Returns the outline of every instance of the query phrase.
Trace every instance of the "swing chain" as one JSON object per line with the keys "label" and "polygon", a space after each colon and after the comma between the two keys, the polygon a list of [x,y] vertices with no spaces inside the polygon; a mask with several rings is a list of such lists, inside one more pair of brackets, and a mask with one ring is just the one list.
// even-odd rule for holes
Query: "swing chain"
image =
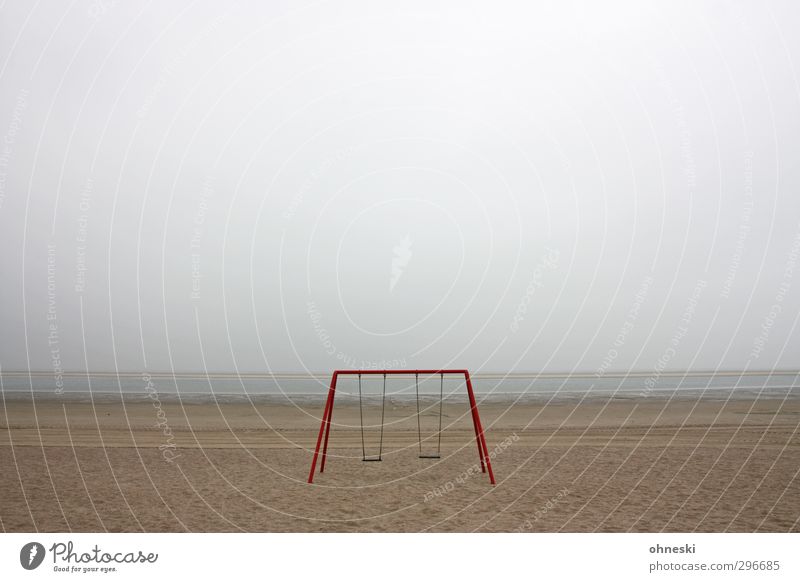
{"label": "swing chain", "polygon": [[359,405],[360,423],[362,450],[362,461],[382,461],[382,449],[385,419],[386,379],[386,373],[383,374],[383,385],[381,407],[381,417],[380,430],[379,451],[377,457],[369,458],[367,457],[366,452],[364,431],[363,408],[362,396],[361,375],[359,372],[358,377]]}
{"label": "swing chain", "polygon": [[441,458],[441,438],[442,428],[443,406],[443,378],[444,374],[440,372],[440,393],[439,412],[437,438],[437,449],[435,454],[423,454],[422,449],[422,440],[420,416],[421,416],[419,400],[419,384],[418,373],[415,374],[415,383],[418,431],[418,438],[419,458]]}
{"label": "swing chain", "polygon": [[366,455],[364,433],[363,411],[362,396],[361,378],[361,374],[359,372],[358,377],[359,405],[360,421],[361,438],[362,448],[362,461],[366,461]]}

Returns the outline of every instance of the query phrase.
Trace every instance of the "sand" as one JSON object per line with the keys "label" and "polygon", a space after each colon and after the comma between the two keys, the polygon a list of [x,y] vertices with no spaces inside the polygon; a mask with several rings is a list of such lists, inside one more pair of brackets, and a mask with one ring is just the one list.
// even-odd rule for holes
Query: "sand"
{"label": "sand", "polygon": [[[800,400],[624,399],[482,404],[481,411],[497,483],[493,488],[478,466],[477,450],[465,402],[446,403],[441,460],[419,459],[414,404],[394,402],[387,407],[383,462],[362,463],[358,406],[337,402],[326,470],[310,486],[306,481],[322,408],[321,402],[207,403],[47,400],[11,399],[6,395],[0,414],[0,525],[3,531],[267,531],[411,531],[546,531],[550,532],[635,531],[800,531]],[[425,435],[435,435],[439,411],[433,406],[420,418]],[[370,454],[376,453],[379,433],[373,428],[365,434]],[[370,405],[364,412],[366,424],[377,422],[380,409]],[[425,442],[425,452],[436,451],[435,438]]]}

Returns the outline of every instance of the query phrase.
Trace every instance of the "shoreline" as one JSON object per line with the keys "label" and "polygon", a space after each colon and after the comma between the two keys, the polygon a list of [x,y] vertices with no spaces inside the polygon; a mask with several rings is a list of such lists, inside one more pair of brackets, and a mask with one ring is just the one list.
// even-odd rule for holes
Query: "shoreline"
{"label": "shoreline", "polygon": [[[784,387],[767,386],[756,388],[707,387],[703,388],[655,389],[646,394],[630,390],[597,390],[593,392],[582,390],[571,390],[524,392],[475,392],[478,402],[505,404],[539,404],[548,402],[575,401],[595,402],[602,401],[620,401],[723,400],[738,401],[783,399],[788,400],[800,400],[800,386]],[[179,392],[154,392],[160,401],[197,404],[232,403],[248,402],[270,404],[296,403],[301,404],[325,404],[327,393],[309,392],[295,392],[277,393],[195,392],[183,391]],[[11,402],[27,401],[46,402],[144,402],[154,399],[147,391],[68,391],[57,393],[49,390],[0,390],[0,400]],[[339,391],[336,396],[336,405],[358,405],[358,395]],[[396,393],[386,395],[386,400],[400,404],[415,402],[415,394]],[[467,396],[461,393],[445,394],[445,402],[466,402]],[[361,396],[365,405],[380,404],[381,395],[370,394]],[[438,395],[419,394],[420,402],[438,402]]]}

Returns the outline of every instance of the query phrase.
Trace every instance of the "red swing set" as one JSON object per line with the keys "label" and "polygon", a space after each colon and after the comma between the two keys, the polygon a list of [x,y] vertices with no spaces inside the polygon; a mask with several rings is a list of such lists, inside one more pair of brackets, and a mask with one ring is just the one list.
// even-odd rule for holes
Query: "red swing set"
{"label": "red swing set", "polygon": [[[327,398],[309,474],[308,482],[312,484],[321,446],[322,452],[319,473],[324,473],[336,387],[339,376],[348,375],[357,375],[359,379],[359,400],[361,395],[360,381],[362,375],[384,375],[384,401],[385,403],[385,387],[387,375],[414,375],[417,381],[417,415],[419,424],[419,392],[418,385],[419,375],[440,376],[442,384],[445,375],[464,376],[482,472],[488,472],[491,485],[496,484],[474,394],[470,377],[468,370],[451,370],[338,370],[333,372]],[[368,461],[381,461],[380,452],[377,458],[368,458],[365,453],[361,460]],[[435,455],[424,455],[420,454],[420,458],[439,458],[439,453]],[[440,410],[439,439],[441,434],[441,392],[440,395]],[[382,409],[381,430],[381,448],[383,429],[383,411]],[[362,450],[363,448],[363,421],[362,423]]]}

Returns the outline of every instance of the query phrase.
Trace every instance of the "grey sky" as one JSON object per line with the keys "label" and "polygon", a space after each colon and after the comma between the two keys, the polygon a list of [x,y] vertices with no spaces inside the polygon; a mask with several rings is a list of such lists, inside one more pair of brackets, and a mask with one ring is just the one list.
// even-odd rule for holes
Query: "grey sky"
{"label": "grey sky", "polygon": [[800,266],[800,84],[798,80],[800,7],[791,2],[523,3],[405,2],[270,3],[270,8],[182,2],[150,4],[95,0],[73,4],[6,2],[0,15],[0,312],[2,369],[317,371],[394,361],[394,367],[453,366],[488,371],[589,371],[675,369],[763,369],[800,367]]}

